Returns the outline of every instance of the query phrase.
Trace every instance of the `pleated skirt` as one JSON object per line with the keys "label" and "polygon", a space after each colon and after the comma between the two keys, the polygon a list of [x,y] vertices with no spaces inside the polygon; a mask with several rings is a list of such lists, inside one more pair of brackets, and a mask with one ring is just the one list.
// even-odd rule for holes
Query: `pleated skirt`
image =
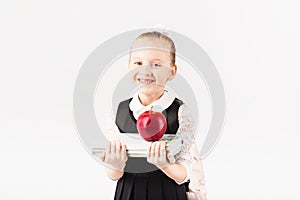
{"label": "pleated skirt", "polygon": [[150,172],[142,173],[134,173],[124,172],[124,175],[118,180],[115,193],[114,200],[187,200],[186,192],[188,187],[187,183],[185,183],[178,185],[174,180],[170,178],[166,175],[160,170]]}

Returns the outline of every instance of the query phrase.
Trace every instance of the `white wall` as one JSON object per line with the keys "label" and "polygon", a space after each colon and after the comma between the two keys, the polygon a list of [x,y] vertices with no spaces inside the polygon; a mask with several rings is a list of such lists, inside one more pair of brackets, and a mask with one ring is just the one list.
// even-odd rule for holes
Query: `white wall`
{"label": "white wall", "polygon": [[299,6],[297,1],[245,0],[216,1],[184,1],[185,5],[169,1],[147,1],[145,5],[139,1],[104,2],[96,1],[2,1],[0,3],[0,138],[0,198],[5,200],[26,199],[36,200],[43,199],[112,199],[115,185],[105,175],[102,166],[88,154],[81,144],[76,132],[72,112],[72,99],[74,84],[82,63],[95,48],[110,37],[125,31],[162,24],[164,27],[186,35],[201,45],[213,60],[223,80],[227,99],[227,109],[226,122],[221,138],[213,152],[203,161],[205,169],[210,200],[226,199],[235,200],[265,199],[275,200],[284,199],[295,200],[300,198],[300,193],[297,186],[300,176],[297,170],[300,166],[299,151],[300,130],[299,126],[300,100],[299,56],[300,46]]}

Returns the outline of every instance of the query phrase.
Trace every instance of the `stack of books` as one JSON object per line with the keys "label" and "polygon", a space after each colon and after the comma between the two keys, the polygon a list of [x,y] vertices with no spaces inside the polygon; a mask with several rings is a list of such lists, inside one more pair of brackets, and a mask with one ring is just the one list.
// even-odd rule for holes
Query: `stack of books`
{"label": "stack of books", "polygon": [[[130,157],[147,157],[147,149],[152,142],[145,141],[139,134],[133,133],[123,133],[119,134],[115,134],[111,137],[107,139],[110,140],[118,140],[126,144],[127,150],[127,155]],[[182,144],[182,140],[181,136],[173,134],[166,134],[158,141],[165,141],[166,143],[166,149],[167,153],[171,153],[174,156],[178,153],[180,152]],[[106,150],[105,147],[93,147],[91,150],[93,155],[95,156],[99,156],[102,152]]]}

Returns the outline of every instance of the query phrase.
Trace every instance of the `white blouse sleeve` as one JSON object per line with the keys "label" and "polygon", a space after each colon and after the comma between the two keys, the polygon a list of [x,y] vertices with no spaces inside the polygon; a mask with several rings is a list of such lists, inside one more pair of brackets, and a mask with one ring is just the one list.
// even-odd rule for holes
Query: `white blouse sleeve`
{"label": "white blouse sleeve", "polygon": [[191,164],[192,162],[192,154],[190,153],[190,149],[192,145],[194,142],[195,137],[194,124],[194,119],[188,107],[184,104],[183,104],[179,107],[178,114],[179,127],[176,134],[181,136],[183,141],[181,151],[177,154],[175,156],[176,163],[183,165],[186,169],[187,173],[185,180],[180,183],[177,182],[177,184],[181,184],[187,181],[190,177],[189,173]]}

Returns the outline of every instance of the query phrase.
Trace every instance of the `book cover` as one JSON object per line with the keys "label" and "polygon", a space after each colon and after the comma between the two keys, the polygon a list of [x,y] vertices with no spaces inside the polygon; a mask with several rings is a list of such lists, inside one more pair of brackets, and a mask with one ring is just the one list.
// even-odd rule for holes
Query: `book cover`
{"label": "book cover", "polygon": [[[118,140],[126,144],[128,156],[131,157],[147,157],[147,149],[152,142],[147,141],[142,138],[139,134],[133,133],[117,133],[106,139],[111,140]],[[158,141],[166,141],[166,149],[167,153],[171,153],[174,157],[181,150],[182,140],[180,136],[171,134],[166,134]],[[92,154],[96,156],[99,156],[102,152],[106,150],[105,147],[93,147],[91,150]]]}

